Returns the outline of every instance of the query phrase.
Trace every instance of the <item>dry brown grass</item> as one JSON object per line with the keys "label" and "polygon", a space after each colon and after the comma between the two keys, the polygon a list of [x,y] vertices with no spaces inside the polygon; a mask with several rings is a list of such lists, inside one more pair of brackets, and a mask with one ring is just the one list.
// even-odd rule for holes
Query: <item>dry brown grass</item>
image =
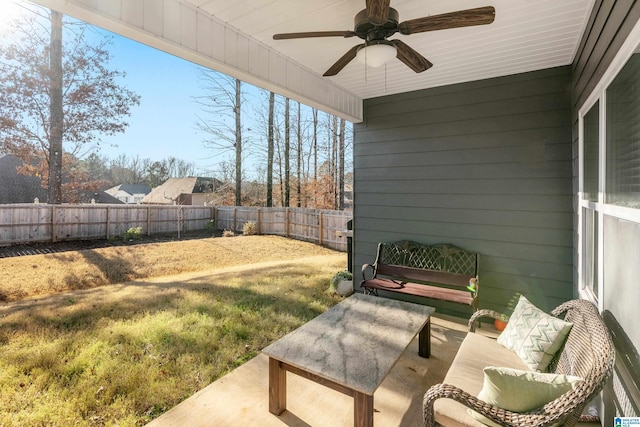
{"label": "dry brown grass", "polygon": [[308,243],[275,236],[241,236],[230,238],[209,238],[170,242],[130,245],[42,255],[35,255],[0,259],[0,301],[13,301],[70,290],[84,289],[134,280],[180,273],[201,271],[224,267],[270,261],[291,260],[308,256],[336,254],[336,251]]}
{"label": "dry brown grass", "polygon": [[[148,244],[4,259],[0,259],[0,290],[9,286],[13,299],[22,294],[38,297],[0,304],[0,426],[26,426],[136,427],[143,425],[256,355],[264,347],[337,303],[340,299],[328,290],[329,278],[346,264],[346,254],[302,242],[276,237],[246,236]],[[116,278],[136,278],[132,281],[97,287]],[[83,287],[91,288],[40,296],[44,292]]]}

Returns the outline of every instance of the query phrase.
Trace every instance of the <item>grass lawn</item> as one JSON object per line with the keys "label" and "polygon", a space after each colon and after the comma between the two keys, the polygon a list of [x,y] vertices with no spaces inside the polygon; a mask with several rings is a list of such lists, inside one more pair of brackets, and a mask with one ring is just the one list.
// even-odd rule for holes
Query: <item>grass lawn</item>
{"label": "grass lawn", "polygon": [[[329,277],[346,265],[346,254],[302,242],[271,236],[248,236],[229,238],[203,239],[207,252],[194,241],[162,243],[118,249],[122,251],[135,248],[130,254],[119,255],[107,252],[116,248],[95,249],[87,252],[29,256],[0,261],[2,274],[24,277],[25,272],[6,270],[9,263],[28,266],[36,282],[46,284],[46,290],[32,288],[24,281],[26,299],[16,299],[17,284],[0,281],[0,292],[13,302],[0,303],[0,426],[130,426],[143,425],[218,378],[256,355],[266,345],[314,317],[340,300],[327,291]],[[95,281],[82,282],[79,277],[91,278],[103,274],[104,280],[115,273],[118,264],[128,267],[125,276],[132,281],[96,287]],[[50,294],[57,289],[81,289]],[[181,271],[192,272],[166,276]]]}

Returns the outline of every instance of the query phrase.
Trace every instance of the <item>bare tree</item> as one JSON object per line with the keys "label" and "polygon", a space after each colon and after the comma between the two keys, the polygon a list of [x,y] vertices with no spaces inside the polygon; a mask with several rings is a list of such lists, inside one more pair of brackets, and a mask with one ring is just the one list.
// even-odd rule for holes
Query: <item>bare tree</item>
{"label": "bare tree", "polygon": [[285,102],[285,135],[284,158],[284,206],[289,208],[290,204],[290,99],[286,97]]}
{"label": "bare tree", "polygon": [[273,207],[273,171],[274,149],[274,112],[275,96],[274,92],[270,92],[269,97],[268,124],[268,138],[267,161],[267,184],[266,207]]}
{"label": "bare tree", "polygon": [[244,96],[242,89],[242,82],[238,79],[217,72],[202,69],[199,80],[203,94],[194,98],[195,102],[202,108],[203,116],[197,116],[196,127],[208,136],[203,144],[214,151],[214,156],[231,150],[235,158],[235,204],[240,207],[242,200],[242,162],[243,148],[242,107]]}
{"label": "bare tree", "polygon": [[52,10],[50,22],[51,26],[50,41],[50,72],[50,108],[49,141],[49,178],[48,183],[49,199],[49,203],[56,204],[62,203],[62,180],[63,126],[64,117],[63,106],[63,76],[62,53],[62,14]]}
{"label": "bare tree", "polygon": [[302,138],[301,115],[301,105],[299,101],[297,104],[297,151],[296,149],[297,157],[296,171],[297,177],[296,187],[297,199],[297,207],[301,207],[302,193],[301,189],[302,181],[301,171],[302,165]]}
{"label": "bare tree", "polygon": [[338,210],[344,210],[345,174],[345,120],[341,118],[340,121],[340,132],[339,136],[338,157],[338,178],[339,182],[338,201]]}

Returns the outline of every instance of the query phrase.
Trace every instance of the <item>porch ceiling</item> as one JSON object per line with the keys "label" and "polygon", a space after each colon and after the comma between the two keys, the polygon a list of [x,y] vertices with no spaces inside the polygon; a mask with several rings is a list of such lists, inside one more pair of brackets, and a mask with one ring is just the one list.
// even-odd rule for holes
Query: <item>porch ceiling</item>
{"label": "porch ceiling", "polygon": [[[483,6],[494,6],[496,10],[495,22],[489,25],[436,31],[405,36],[397,34],[391,38],[404,41],[432,62],[434,66],[425,72],[416,74],[398,60],[394,60],[385,67],[368,68],[354,60],[331,80],[363,99],[384,95],[519,73],[570,64],[576,51],[594,0],[391,0],[391,6],[399,11],[400,21]],[[334,30],[352,30],[354,15],[364,8],[365,0],[247,0],[235,2],[224,0],[183,0],[214,16],[321,75],[350,48],[360,43],[361,39],[338,37],[273,41],[272,34],[290,32]]]}
{"label": "porch ceiling", "polygon": [[377,69],[368,68],[354,60],[335,77],[322,77],[323,73],[349,49],[360,43],[361,39],[337,37],[273,41],[272,34],[288,32],[338,30],[353,30],[353,16],[364,8],[365,0],[117,0],[32,0],[39,3],[192,61],[229,74],[251,83],[357,122],[363,120],[362,99],[451,84],[502,76],[570,64],[573,59],[595,0],[392,0],[391,5],[399,12],[400,21],[488,5],[496,7],[496,20],[490,25],[444,30],[404,36],[397,34],[390,38],[403,40],[435,65],[430,70],[417,74],[397,60]]}

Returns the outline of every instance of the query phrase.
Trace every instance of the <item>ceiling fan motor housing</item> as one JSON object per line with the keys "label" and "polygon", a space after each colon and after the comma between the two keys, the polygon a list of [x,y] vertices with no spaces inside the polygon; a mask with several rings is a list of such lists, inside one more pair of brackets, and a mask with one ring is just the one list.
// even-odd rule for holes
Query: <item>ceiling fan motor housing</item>
{"label": "ceiling fan motor housing", "polygon": [[378,25],[371,22],[368,18],[367,9],[363,10],[356,14],[354,21],[354,33],[360,38],[367,41],[376,40],[382,40],[398,32],[399,15],[396,9],[389,8],[388,19],[384,24]]}

